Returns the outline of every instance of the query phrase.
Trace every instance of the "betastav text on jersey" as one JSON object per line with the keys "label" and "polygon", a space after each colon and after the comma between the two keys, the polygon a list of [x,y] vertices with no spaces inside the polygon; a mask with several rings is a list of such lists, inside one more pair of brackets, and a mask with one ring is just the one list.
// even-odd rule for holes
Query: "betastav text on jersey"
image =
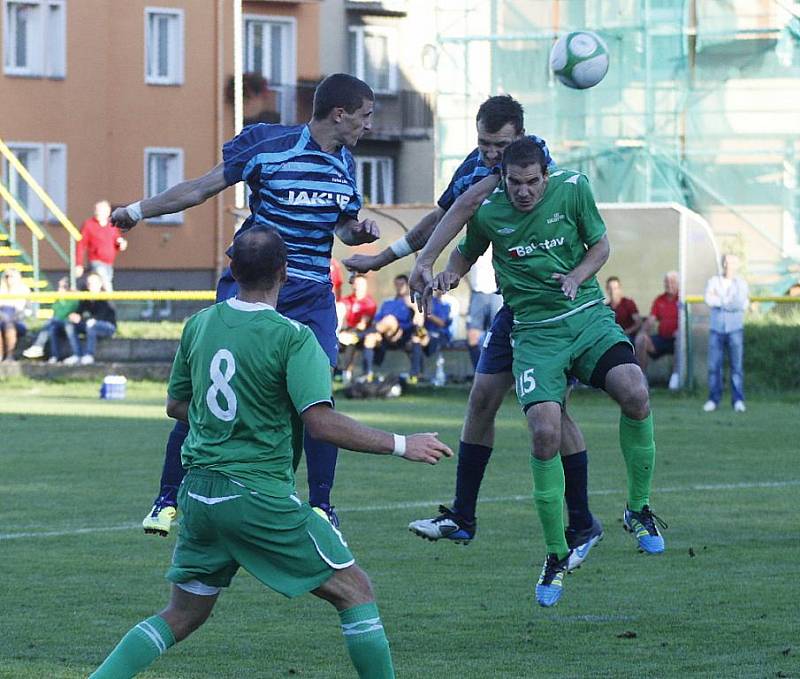
{"label": "betastav text on jersey", "polygon": [[355,180],[355,164],[351,153],[344,146],[336,153],[325,153],[314,140],[307,125],[287,126],[260,123],[247,127],[236,137],[225,144],[223,150],[225,179],[230,183],[246,181],[250,189],[249,203],[251,212],[239,233],[254,225],[264,225],[276,228],[286,242],[288,258],[288,275],[324,283],[329,281],[330,259],[335,226],[342,216],[357,219],[361,203]]}

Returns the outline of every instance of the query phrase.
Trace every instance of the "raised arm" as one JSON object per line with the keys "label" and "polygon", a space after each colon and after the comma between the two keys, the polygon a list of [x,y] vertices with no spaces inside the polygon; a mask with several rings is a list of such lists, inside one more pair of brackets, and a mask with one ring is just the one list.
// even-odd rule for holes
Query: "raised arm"
{"label": "raised arm", "polygon": [[610,245],[607,236],[605,235],[588,249],[580,263],[571,271],[566,274],[556,273],[551,276],[560,283],[562,291],[569,299],[574,300],[580,285],[598,272],[608,259],[610,252]]}
{"label": "raised arm", "polygon": [[318,404],[306,409],[302,414],[303,423],[311,436],[351,450],[382,455],[396,455],[412,461],[435,464],[443,457],[451,457],[453,453],[447,446],[438,440],[436,433],[424,433],[402,436],[365,426],[353,419],[336,411],[327,404]]}
{"label": "raised arm", "polygon": [[354,273],[365,273],[369,271],[377,271],[391,263],[423,248],[437,224],[445,213],[439,206],[428,213],[402,237],[375,255],[356,254],[342,261],[343,265],[350,271]]}
{"label": "raised arm", "polygon": [[423,295],[425,290],[430,286],[433,280],[432,266],[436,259],[450,242],[457,236],[464,224],[468,222],[486,198],[495,190],[500,180],[499,175],[493,174],[483,179],[471,187],[460,196],[440,220],[418,257],[409,279],[409,284],[413,295]]}
{"label": "raised arm", "polygon": [[155,196],[134,203],[126,207],[118,208],[111,214],[111,222],[116,226],[124,231],[130,230],[141,220],[181,211],[200,204],[229,186],[224,174],[224,165],[220,163],[208,172],[200,177],[182,182]]}

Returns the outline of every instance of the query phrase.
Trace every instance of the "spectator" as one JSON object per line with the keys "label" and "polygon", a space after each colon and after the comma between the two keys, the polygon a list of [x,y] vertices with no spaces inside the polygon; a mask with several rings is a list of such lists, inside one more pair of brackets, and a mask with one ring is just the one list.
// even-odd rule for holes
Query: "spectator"
{"label": "spectator", "polygon": [[94,217],[85,221],[82,226],[81,231],[82,239],[77,242],[75,275],[80,278],[84,273],[84,264],[87,253],[91,270],[99,274],[107,291],[113,291],[114,263],[118,252],[126,250],[128,244],[117,227],[113,226],[110,221],[111,209],[110,204],[105,199],[95,204]]}
{"label": "spectator", "polygon": [[412,335],[416,319],[416,325],[421,328],[424,322],[412,302],[408,282],[408,278],[405,274],[394,277],[394,283],[396,294],[394,298],[383,301],[374,320],[374,324],[366,334],[364,338],[364,348],[363,352],[364,370],[368,381],[372,381],[374,365],[381,364],[387,349],[396,348],[406,349]]}
{"label": "spectator", "polygon": [[481,338],[490,328],[495,315],[503,305],[503,298],[499,293],[492,261],[492,252],[491,247],[474,263],[468,275],[468,281],[471,292],[467,320],[467,341],[470,358],[474,369],[476,368],[480,355]]}
{"label": "spectator", "polygon": [[[65,332],[65,326],[69,322],[68,318],[71,313],[77,310],[79,304],[77,300],[65,299],[57,299],[52,306],[53,316],[39,333],[33,344],[22,353],[25,358],[34,359],[43,357],[45,345],[50,341],[50,354],[49,363],[57,363],[60,357],[59,348],[59,335]],[[69,292],[69,281],[68,277],[62,277],[58,283],[58,292]]]}
{"label": "spectator", "polygon": [[335,258],[331,257],[330,264],[330,275],[333,293],[336,301],[340,302],[343,284],[343,274],[341,264]]}
{"label": "spectator", "polygon": [[[79,304],[77,310],[71,313],[68,318],[69,322],[65,324],[65,331],[73,354],[63,360],[64,365],[92,365],[95,361],[94,357],[97,339],[105,337],[110,337],[116,332],[116,313],[113,306],[106,300],[82,300]],[[98,293],[103,291],[103,279],[98,273],[91,273],[86,278],[87,290],[92,293]],[[82,332],[86,337],[85,351],[82,351],[78,337]]]}
{"label": "spectator", "polygon": [[14,352],[19,338],[25,335],[27,329],[23,320],[29,307],[24,295],[30,294],[30,289],[22,280],[22,276],[18,269],[11,267],[4,271],[0,280],[0,294],[19,294],[21,299],[0,299],[0,360],[8,362],[14,362]]}
{"label": "spectator", "polygon": [[621,327],[633,344],[635,338],[642,324],[642,320],[639,313],[637,306],[633,300],[624,296],[619,277],[611,276],[606,280],[606,290],[609,307],[614,311],[617,324]]}
{"label": "spectator", "polygon": [[723,274],[713,276],[707,283],[705,293],[705,302],[711,309],[708,357],[708,375],[709,397],[703,408],[706,413],[716,410],[721,400],[723,388],[723,354],[727,350],[730,366],[730,377],[732,404],[735,412],[745,412],[743,381],[743,356],[744,314],[749,302],[749,292],[747,282],[737,275],[739,268],[739,257],[727,253],[722,259]]}
{"label": "spectator", "polygon": [[[636,355],[643,372],[645,372],[650,359],[655,360],[666,355],[674,355],[679,313],[679,281],[677,272],[671,271],[664,276],[664,292],[653,300],[650,314],[645,320],[635,341]],[[670,379],[670,388],[677,388],[677,375],[673,374]]]}
{"label": "spectator", "polygon": [[442,348],[448,344],[451,336],[450,331],[452,321],[450,305],[442,300],[442,295],[440,291],[436,291],[432,299],[431,311],[424,321],[423,331],[414,333],[411,340],[411,367],[409,383],[414,384],[418,382],[419,377],[423,372],[423,356],[436,356]]}
{"label": "spectator", "polygon": [[364,275],[359,274],[354,277],[352,283],[352,293],[340,299],[344,309],[342,328],[338,335],[339,341],[344,348],[340,362],[345,382],[349,383],[352,378],[352,365],[356,349],[361,345],[377,311],[377,304],[368,291],[368,281]]}

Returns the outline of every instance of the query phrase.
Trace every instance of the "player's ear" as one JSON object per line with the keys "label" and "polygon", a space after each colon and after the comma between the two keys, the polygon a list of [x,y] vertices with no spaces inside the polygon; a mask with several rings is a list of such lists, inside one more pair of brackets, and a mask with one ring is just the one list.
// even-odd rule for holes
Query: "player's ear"
{"label": "player's ear", "polygon": [[288,278],[287,269],[287,265],[288,264],[284,263],[281,268],[279,275],[279,279],[281,283],[281,284],[285,284]]}

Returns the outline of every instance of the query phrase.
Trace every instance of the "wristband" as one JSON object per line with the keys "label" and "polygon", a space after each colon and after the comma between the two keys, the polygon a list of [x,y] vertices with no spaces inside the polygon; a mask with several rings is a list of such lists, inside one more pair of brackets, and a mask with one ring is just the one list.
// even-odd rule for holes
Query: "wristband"
{"label": "wristband", "polygon": [[143,216],[141,206],[141,201],[137,201],[125,207],[129,216],[133,221],[138,222],[142,220]]}
{"label": "wristband", "polygon": [[406,437],[398,434],[393,434],[394,440],[394,448],[392,452],[392,455],[400,457],[404,457],[406,450]]}
{"label": "wristband", "polygon": [[391,244],[389,247],[398,259],[406,256],[412,253],[413,251],[405,236],[404,236],[399,239]]}

